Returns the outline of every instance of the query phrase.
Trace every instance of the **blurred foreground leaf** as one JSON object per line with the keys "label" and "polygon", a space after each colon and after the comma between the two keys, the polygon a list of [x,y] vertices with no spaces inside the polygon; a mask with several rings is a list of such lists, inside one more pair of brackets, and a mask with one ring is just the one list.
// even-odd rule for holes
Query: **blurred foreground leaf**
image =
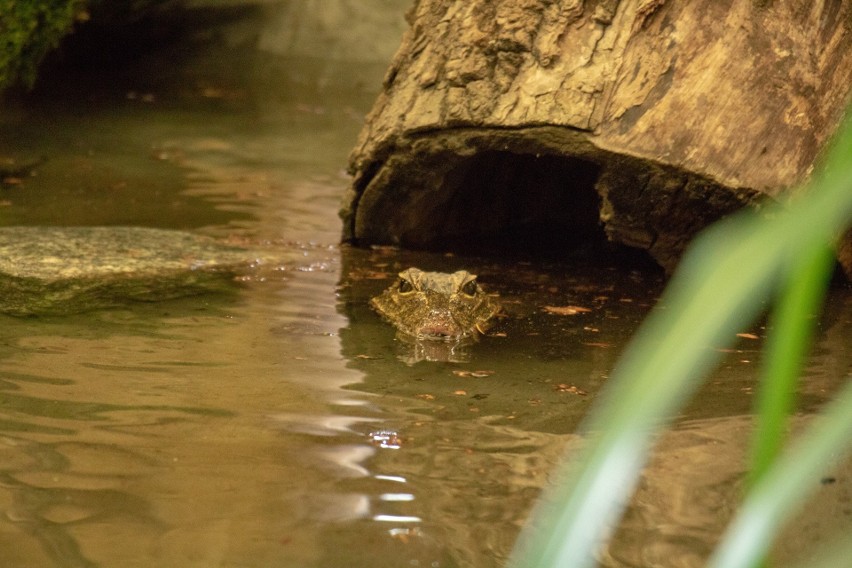
{"label": "blurred foreground leaf", "polygon": [[[801,263],[816,262],[816,254],[836,239],[852,219],[852,114],[839,131],[817,174],[802,197],[759,218],[752,212],[742,212],[714,225],[699,237],[684,258],[660,302],[630,344],[584,426],[589,438],[582,452],[562,471],[563,482],[544,495],[517,544],[510,565],[521,567],[592,567],[597,553],[622,514],[647,459],[652,440],[698,388],[706,374],[721,356],[720,348],[731,345],[739,333],[766,309],[767,302],[786,289],[795,288],[793,277],[809,278]],[[796,501],[792,490],[776,485],[784,473],[774,473],[777,467],[788,467],[788,460],[772,467],[772,472],[754,488],[758,497],[788,490],[789,507],[770,512],[761,510],[763,499],[743,509],[751,514],[743,527],[762,526],[770,540],[782,519],[756,521],[756,515],[787,513]],[[731,555],[758,562],[766,548],[765,539],[738,539],[735,543]],[[849,438],[819,431],[813,448],[832,448],[837,452],[849,450]],[[804,495],[808,480],[801,473],[789,477],[797,495]],[[847,394],[832,407],[852,414]],[[815,460],[823,454],[807,453],[801,460]],[[803,311],[794,301],[788,308],[795,314]]]}
{"label": "blurred foreground leaf", "polygon": [[[783,523],[806,497],[819,486],[819,481],[828,465],[837,457],[839,452],[848,448],[852,442],[852,382],[827,406],[826,410],[797,442],[791,452],[775,462],[750,492],[727,531],[709,564],[709,568],[747,568],[755,565],[766,553]],[[843,563],[837,566],[848,566],[852,557],[846,556]]]}

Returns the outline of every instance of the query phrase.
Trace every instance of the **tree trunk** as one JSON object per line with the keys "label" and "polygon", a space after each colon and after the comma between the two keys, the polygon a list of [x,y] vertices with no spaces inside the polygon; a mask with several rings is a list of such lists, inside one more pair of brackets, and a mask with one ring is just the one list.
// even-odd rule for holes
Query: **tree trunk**
{"label": "tree trunk", "polygon": [[[350,167],[354,180],[343,207],[344,240],[360,244],[377,243],[423,248],[447,248],[468,243],[504,239],[522,246],[566,245],[598,236],[648,251],[662,266],[671,269],[695,232],[718,218],[766,196],[771,198],[806,179],[821,148],[837,127],[852,86],[852,0],[813,2],[805,0],[743,0],[666,2],[662,0],[418,0],[408,14],[410,27],[386,76],[385,83],[352,154]],[[852,253],[843,260],[852,271]]]}

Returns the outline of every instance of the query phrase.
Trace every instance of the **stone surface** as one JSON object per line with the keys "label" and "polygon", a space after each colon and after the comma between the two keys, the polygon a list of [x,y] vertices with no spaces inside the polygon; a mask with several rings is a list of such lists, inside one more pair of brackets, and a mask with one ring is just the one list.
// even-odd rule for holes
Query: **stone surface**
{"label": "stone surface", "polygon": [[233,288],[233,276],[236,270],[249,264],[250,253],[243,249],[221,245],[214,240],[180,231],[134,227],[2,227],[0,231],[0,312],[12,315],[63,314],[121,305],[131,301],[153,301]]}

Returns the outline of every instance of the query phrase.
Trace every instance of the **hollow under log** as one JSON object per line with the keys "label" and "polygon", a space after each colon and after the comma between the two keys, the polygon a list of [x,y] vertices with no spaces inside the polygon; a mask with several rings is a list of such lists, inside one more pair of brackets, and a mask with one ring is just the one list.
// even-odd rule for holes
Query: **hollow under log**
{"label": "hollow under log", "polygon": [[[806,180],[818,155],[838,125],[852,88],[852,0],[830,2],[733,0],[715,2],[648,0],[419,0],[408,13],[409,27],[350,159],[353,183],[343,202],[344,240],[358,244],[393,244],[417,248],[453,249],[471,243],[501,243],[532,251],[542,247],[564,249],[600,238],[647,251],[664,268],[672,270],[687,244],[701,228],[735,210],[771,199]],[[838,249],[842,265],[852,275],[852,242],[849,234]]]}

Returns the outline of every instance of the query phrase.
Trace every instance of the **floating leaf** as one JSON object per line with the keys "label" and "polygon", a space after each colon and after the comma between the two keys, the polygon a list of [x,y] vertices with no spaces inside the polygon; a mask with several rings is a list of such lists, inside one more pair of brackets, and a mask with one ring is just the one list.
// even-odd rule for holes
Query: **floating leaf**
{"label": "floating leaf", "polygon": [[555,386],[554,389],[558,392],[565,392],[575,394],[581,396],[585,396],[589,393],[575,386],[562,383]]}
{"label": "floating leaf", "polygon": [[460,377],[465,377],[482,378],[487,377],[493,375],[496,371],[486,370],[477,370],[473,371],[461,370],[454,370],[453,374]]}
{"label": "floating leaf", "polygon": [[544,306],[543,309],[547,313],[555,315],[578,315],[576,314],[591,312],[591,309],[579,306],[570,305],[566,306]]}
{"label": "floating leaf", "polygon": [[755,334],[749,333],[737,333],[736,336],[741,338],[755,340],[759,339],[759,336]]}

